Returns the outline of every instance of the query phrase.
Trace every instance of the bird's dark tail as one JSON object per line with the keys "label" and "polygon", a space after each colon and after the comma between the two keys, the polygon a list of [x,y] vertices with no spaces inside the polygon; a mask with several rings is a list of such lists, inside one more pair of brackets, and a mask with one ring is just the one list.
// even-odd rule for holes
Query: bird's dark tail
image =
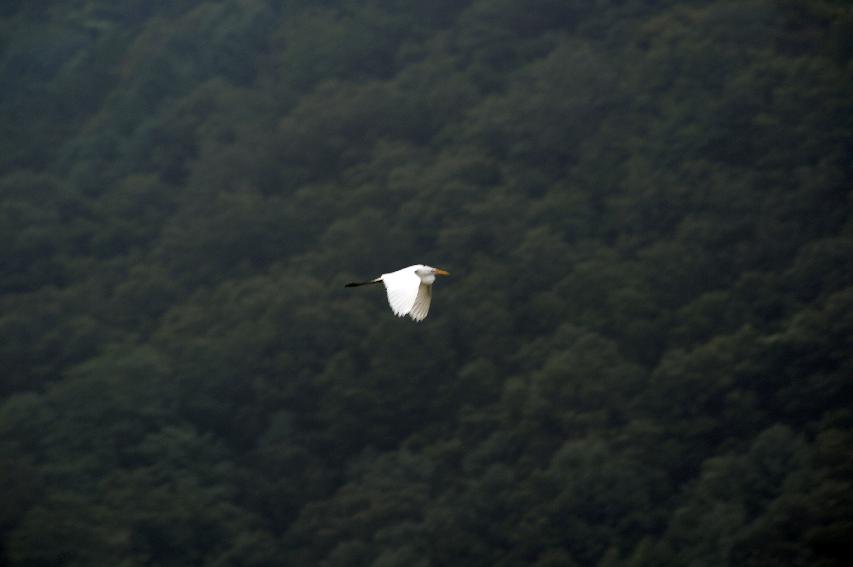
{"label": "bird's dark tail", "polygon": [[355,287],[367,285],[376,284],[382,283],[382,279],[378,278],[377,279],[369,281],[363,282],[353,282],[345,284],[345,287]]}

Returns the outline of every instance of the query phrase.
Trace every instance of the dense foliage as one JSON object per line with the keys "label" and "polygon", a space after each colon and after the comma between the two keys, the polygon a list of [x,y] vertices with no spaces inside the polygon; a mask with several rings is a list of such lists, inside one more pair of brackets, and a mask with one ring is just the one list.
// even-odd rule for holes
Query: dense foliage
{"label": "dense foliage", "polygon": [[[840,565],[853,540],[853,229],[853,7],[834,0],[603,0],[192,1],[17,0],[0,5],[0,499],[0,557],[8,565],[164,565],[487,566]],[[345,290],[341,284],[417,262],[441,266],[454,275],[439,282],[429,319],[419,325],[392,317],[380,289]]]}

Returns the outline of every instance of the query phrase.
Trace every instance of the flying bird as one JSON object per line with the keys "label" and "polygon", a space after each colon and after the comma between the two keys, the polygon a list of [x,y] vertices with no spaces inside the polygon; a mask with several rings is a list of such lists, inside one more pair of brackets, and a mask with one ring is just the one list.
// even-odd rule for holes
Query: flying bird
{"label": "flying bird", "polygon": [[370,281],[348,283],[344,287],[354,287],[381,283],[385,286],[390,306],[395,315],[402,317],[407,315],[412,319],[419,322],[426,318],[429,310],[432,296],[432,286],[437,276],[449,276],[448,271],[420,264],[416,264],[390,273],[384,274]]}

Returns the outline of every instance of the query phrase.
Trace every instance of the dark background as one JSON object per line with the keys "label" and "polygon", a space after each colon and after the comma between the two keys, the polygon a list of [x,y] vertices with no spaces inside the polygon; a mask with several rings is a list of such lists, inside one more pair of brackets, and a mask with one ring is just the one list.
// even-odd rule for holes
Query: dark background
{"label": "dark background", "polygon": [[[0,563],[9,565],[630,566],[838,566],[853,537],[853,222],[853,10],[849,1],[455,0],[4,1],[0,8]],[[342,285],[415,263],[438,265],[454,274],[437,283],[430,318],[419,324],[393,317],[380,288],[344,289]]]}

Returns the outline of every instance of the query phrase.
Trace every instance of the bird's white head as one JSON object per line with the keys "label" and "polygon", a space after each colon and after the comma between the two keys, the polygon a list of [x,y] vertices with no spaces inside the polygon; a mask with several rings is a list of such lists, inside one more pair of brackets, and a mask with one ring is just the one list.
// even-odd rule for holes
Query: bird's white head
{"label": "bird's white head", "polygon": [[415,272],[421,279],[422,283],[429,285],[434,283],[436,276],[450,276],[449,272],[442,269],[429,266],[421,265],[416,268]]}

